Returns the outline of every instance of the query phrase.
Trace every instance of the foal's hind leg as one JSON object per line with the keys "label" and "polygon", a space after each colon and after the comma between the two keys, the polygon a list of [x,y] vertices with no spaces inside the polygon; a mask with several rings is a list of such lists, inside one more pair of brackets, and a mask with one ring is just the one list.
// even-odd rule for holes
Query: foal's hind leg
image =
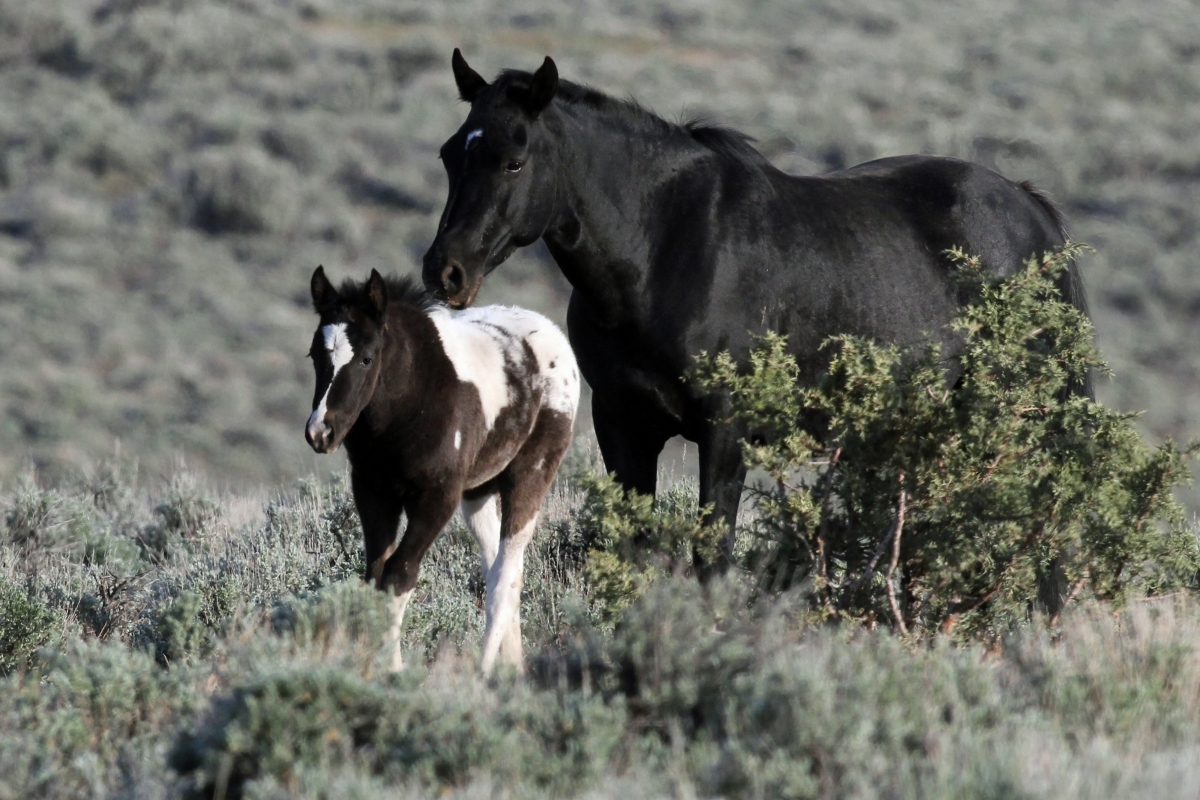
{"label": "foal's hind leg", "polygon": [[523,660],[520,629],[520,595],[523,584],[524,553],[533,536],[542,503],[570,442],[572,420],[570,416],[548,409],[543,409],[527,442],[498,479],[502,513],[499,552],[488,574],[486,602],[487,620],[482,662],[483,673],[490,673],[498,657],[505,662],[521,667]]}
{"label": "foal's hind leg", "polygon": [[[485,598],[494,593],[494,587],[488,584],[489,575],[496,560],[500,546],[500,535],[502,516],[499,489],[489,484],[488,490],[492,493],[479,496],[463,496],[462,511],[465,522],[477,540],[481,551],[482,573],[485,584]],[[500,643],[499,657],[502,662],[519,663],[521,658],[520,611],[518,603],[505,627],[507,632]]]}
{"label": "foal's hind leg", "polygon": [[500,540],[501,514],[499,490],[489,484],[485,494],[465,493],[461,505],[461,509],[466,525],[475,537],[481,551],[482,573],[485,581],[498,553]]}

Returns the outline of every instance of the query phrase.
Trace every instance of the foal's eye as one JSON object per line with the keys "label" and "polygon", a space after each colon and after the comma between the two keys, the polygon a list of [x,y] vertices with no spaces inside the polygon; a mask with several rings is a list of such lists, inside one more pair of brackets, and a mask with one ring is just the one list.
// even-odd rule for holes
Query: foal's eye
{"label": "foal's eye", "polygon": [[370,357],[364,357],[361,361],[362,366],[366,367],[371,364],[373,359]]}
{"label": "foal's eye", "polygon": [[507,172],[512,173],[518,173],[523,166],[523,162],[514,160],[509,162],[508,163],[505,168]]}

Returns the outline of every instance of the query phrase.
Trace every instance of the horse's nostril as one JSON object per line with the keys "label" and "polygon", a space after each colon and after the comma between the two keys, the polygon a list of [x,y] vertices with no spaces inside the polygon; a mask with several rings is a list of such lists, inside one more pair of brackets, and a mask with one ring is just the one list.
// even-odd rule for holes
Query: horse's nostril
{"label": "horse's nostril", "polygon": [[452,295],[456,294],[461,291],[465,284],[465,273],[461,266],[457,264],[451,264],[442,271],[441,279],[443,287],[447,294]]}

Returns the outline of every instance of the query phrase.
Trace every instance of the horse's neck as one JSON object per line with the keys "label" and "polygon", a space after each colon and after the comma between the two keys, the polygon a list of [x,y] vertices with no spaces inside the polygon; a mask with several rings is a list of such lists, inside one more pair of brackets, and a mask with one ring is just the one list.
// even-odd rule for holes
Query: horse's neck
{"label": "horse's neck", "polygon": [[684,139],[656,138],[656,132],[631,132],[608,120],[563,114],[561,151],[563,164],[571,164],[570,168],[560,168],[560,212],[553,227],[543,237],[558,265],[575,290],[607,316],[624,316],[624,304],[636,293],[650,266],[651,246],[665,210],[648,200],[682,168],[704,154]]}

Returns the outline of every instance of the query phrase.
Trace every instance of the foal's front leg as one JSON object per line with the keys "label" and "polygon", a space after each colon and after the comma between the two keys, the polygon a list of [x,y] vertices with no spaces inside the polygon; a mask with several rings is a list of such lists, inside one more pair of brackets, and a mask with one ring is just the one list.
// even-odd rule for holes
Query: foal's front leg
{"label": "foal's front leg", "polygon": [[421,561],[429,548],[452,518],[460,493],[457,489],[450,491],[436,489],[417,493],[404,507],[409,521],[404,535],[383,566],[380,587],[392,592],[391,625],[388,641],[393,647],[391,669],[399,672],[404,666],[400,645],[403,620],[407,606],[416,584]]}
{"label": "foal's front leg", "polygon": [[384,565],[395,550],[398,527],[403,508],[392,487],[379,487],[355,474],[351,476],[353,493],[363,531],[366,566],[364,579],[370,584],[382,589],[381,579]]}

